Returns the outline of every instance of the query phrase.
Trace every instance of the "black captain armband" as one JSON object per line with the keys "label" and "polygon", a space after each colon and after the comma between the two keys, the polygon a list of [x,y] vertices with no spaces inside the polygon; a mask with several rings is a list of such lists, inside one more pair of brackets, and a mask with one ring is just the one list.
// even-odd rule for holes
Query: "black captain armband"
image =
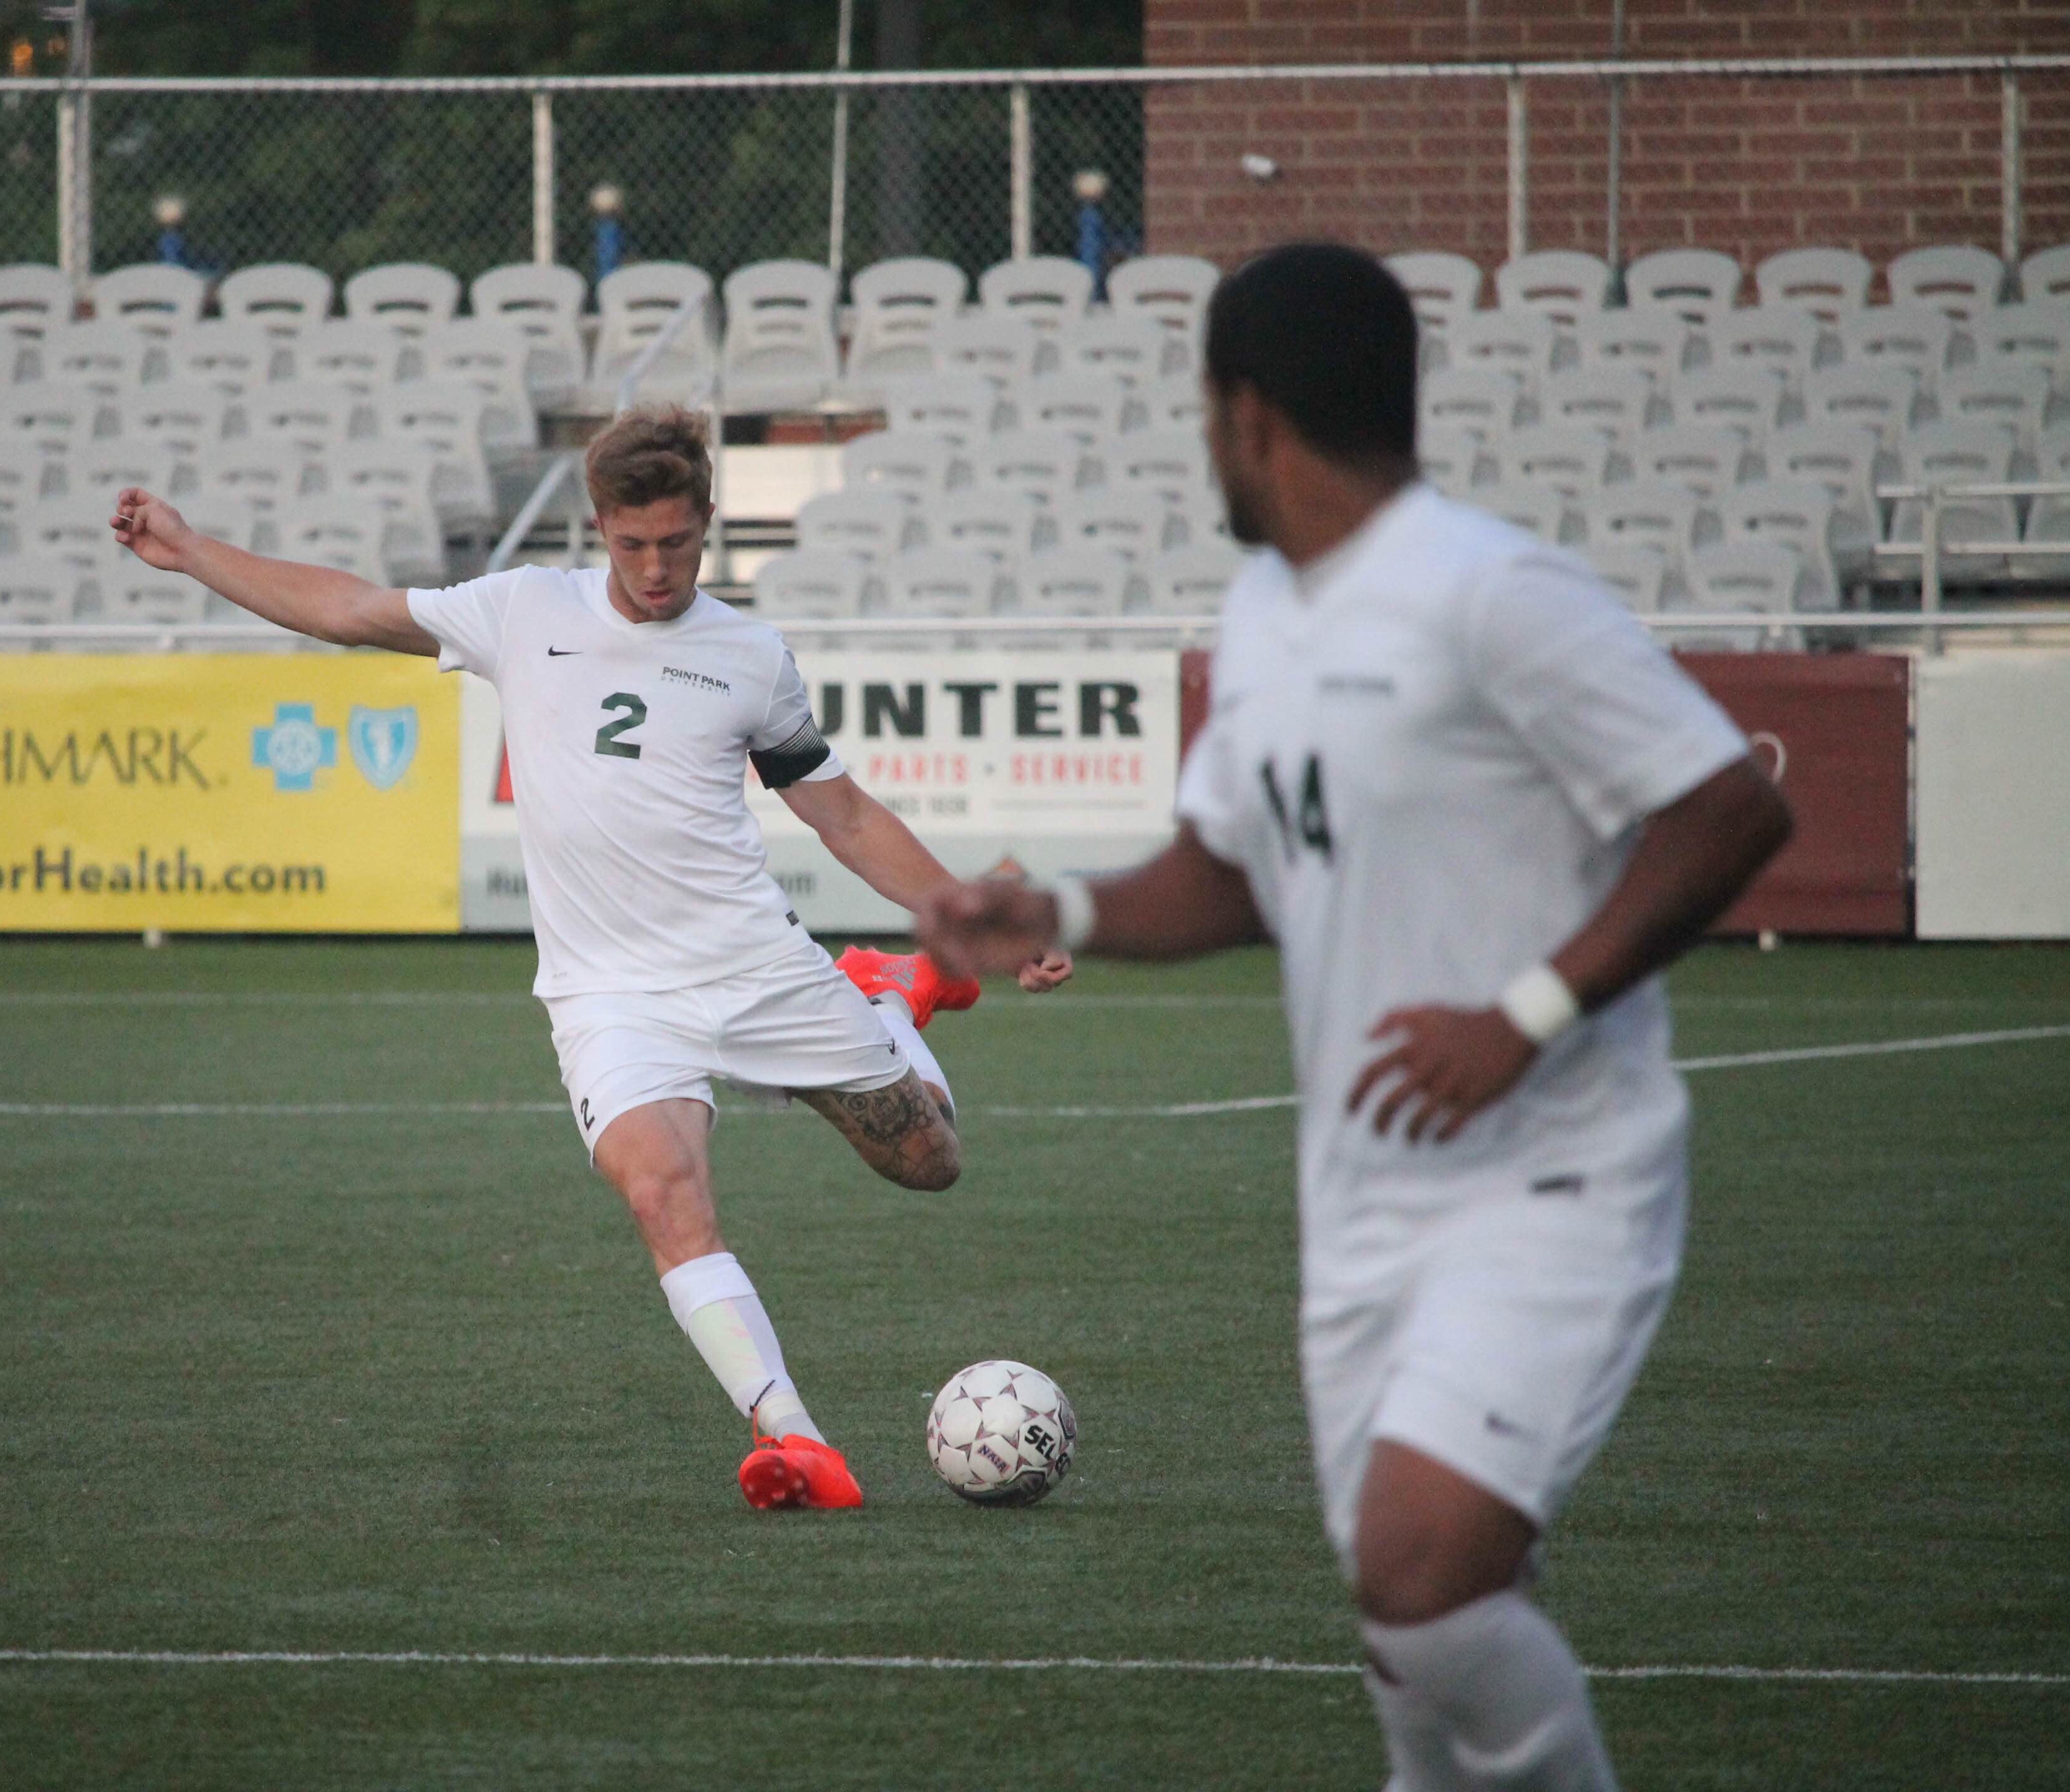
{"label": "black captain armband", "polygon": [[831,755],[831,750],[813,722],[808,718],[790,738],[775,748],[759,751],[751,749],[749,759],[764,788],[778,791],[797,782],[824,763]]}

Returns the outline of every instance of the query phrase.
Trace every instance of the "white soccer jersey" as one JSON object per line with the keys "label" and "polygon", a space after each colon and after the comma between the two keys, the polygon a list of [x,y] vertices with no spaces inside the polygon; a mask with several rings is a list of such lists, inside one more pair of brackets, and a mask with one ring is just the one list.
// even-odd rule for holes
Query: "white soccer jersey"
{"label": "white soccer jersey", "polygon": [[1383,508],[1324,567],[1307,595],[1277,553],[1254,555],[1229,589],[1214,665],[1211,714],[1182,771],[1177,807],[1211,851],[1245,870],[1261,913],[1278,941],[1301,1104],[1303,1210],[1308,1263],[1326,1280],[1332,1253],[1394,1234],[1381,1213],[1442,1205],[1451,1173],[1520,1160],[1556,1176],[1642,1157],[1679,1132],[1686,1099],[1668,1061],[1668,1014],[1659,980],[1650,980],[1556,1041],[1514,1090],[1444,1146],[1380,1135],[1344,1107],[1348,1089],[1375,1054],[1368,1031],[1387,1010],[1420,1003],[1487,1005],[1517,972],[1548,957],[1599,907],[1628,858],[1637,823],[1747,751],[1740,732],[1581,563],[1508,525],[1417,484]]}
{"label": "white soccer jersey", "polygon": [[657,992],[706,983],[767,964],[800,947],[802,930],[767,867],[762,833],[744,802],[749,757],[771,786],[837,775],[844,769],[814,727],[803,681],[779,634],[702,591],[676,620],[633,624],[610,605],[604,568],[573,571],[526,566],[445,589],[409,591],[411,615],[440,644],[440,669],[466,669],[493,682],[500,697],[539,960],[535,992],[543,997],[613,992]]}

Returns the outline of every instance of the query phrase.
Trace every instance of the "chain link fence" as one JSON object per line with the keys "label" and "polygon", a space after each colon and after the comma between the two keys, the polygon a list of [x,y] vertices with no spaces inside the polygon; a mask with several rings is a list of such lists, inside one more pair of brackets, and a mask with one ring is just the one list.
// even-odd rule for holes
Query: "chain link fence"
{"label": "chain link fence", "polygon": [[[272,260],[313,263],[340,278],[382,261],[432,260],[467,279],[498,264],[553,258],[596,277],[600,236],[590,195],[601,185],[619,190],[618,257],[689,260],[721,278],[742,264],[781,256],[832,261],[845,272],[894,254],[939,256],[975,274],[1016,252],[1119,259],[1141,250],[1190,250],[1229,263],[1268,240],[1332,235],[1377,248],[1450,247],[1491,265],[1528,247],[1583,247],[1609,256],[1697,240],[1752,260],[1794,241],[1852,241],[1876,256],[1925,239],[2000,241],[2006,253],[2070,236],[2070,58],[1941,60],[1076,72],[886,77],[771,76],[378,81],[135,80],[0,82],[0,261],[62,261],[76,277],[170,252],[209,272]],[[66,114],[88,113],[84,158],[59,153]],[[1074,177],[1091,169],[1107,177],[1096,215],[1087,216]],[[183,236],[165,243],[154,203],[183,202]],[[66,167],[82,159],[89,178],[68,190]]]}

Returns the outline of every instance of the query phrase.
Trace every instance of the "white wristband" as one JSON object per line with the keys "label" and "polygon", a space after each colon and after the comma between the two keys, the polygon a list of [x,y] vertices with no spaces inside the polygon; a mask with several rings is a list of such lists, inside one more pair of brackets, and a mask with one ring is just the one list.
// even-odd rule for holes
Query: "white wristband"
{"label": "white wristband", "polygon": [[1096,923],[1095,905],[1086,879],[1069,874],[1056,878],[1050,892],[1058,910],[1056,943],[1069,952],[1080,951],[1091,936]]}
{"label": "white wristband", "polygon": [[1500,994],[1496,1004],[1521,1033],[1542,1048],[1581,1018],[1581,1009],[1572,989],[1550,964],[1540,964],[1516,976]]}

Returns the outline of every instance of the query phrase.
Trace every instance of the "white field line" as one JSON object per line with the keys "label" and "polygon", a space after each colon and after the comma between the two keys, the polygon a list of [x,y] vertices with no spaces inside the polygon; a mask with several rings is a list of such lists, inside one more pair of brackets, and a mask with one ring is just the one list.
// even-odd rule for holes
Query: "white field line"
{"label": "white field line", "polygon": [[[1196,1675],[1253,1674],[1349,1677],[1361,1671],[1358,1663],[1282,1661],[1269,1656],[1221,1660],[1076,1657],[979,1659],[904,1655],[751,1655],[699,1653],[620,1655],[444,1651],[201,1651],[129,1650],[0,1649],[0,1663],[41,1665],[300,1666],[500,1667],[531,1668],[708,1669],[819,1669],[934,1672],[1038,1672],[1073,1671]],[[2035,1686],[2070,1686],[2070,1674],[1794,1667],[1768,1668],[1742,1665],[1665,1664],[1586,1668],[1590,1677],[1606,1680],[1686,1679],[1754,1682]]]}
{"label": "white field line", "polygon": [[[563,1102],[322,1103],[0,1103],[0,1118],[128,1118],[354,1117],[392,1115],[546,1115],[566,1111]],[[1988,1045],[2070,1037],[2070,1024],[1780,1049],[1678,1060],[1676,1068],[1690,1073]],[[1059,1119],[1189,1118],[1294,1107],[1299,1097],[1287,1094],[1209,1101],[1134,1106],[962,1107],[963,1113],[991,1118]],[[769,1111],[745,1106],[728,1111],[734,1118]]]}

